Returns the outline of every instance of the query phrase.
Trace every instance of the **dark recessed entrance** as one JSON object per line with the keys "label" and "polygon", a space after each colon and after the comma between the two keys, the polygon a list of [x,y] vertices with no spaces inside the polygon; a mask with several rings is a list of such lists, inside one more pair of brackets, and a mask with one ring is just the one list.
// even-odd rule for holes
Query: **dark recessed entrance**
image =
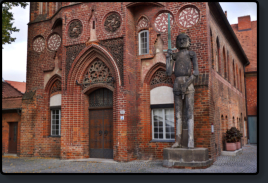
{"label": "dark recessed entrance", "polygon": [[107,158],[112,159],[113,157],[113,101],[113,92],[105,88],[100,89],[96,90],[89,95],[89,134],[90,140],[89,138],[90,146],[90,158]]}
{"label": "dark recessed entrance", "polygon": [[8,152],[11,153],[17,153],[17,139],[18,133],[17,135],[18,129],[18,123],[16,122],[13,122],[9,123],[9,145]]}

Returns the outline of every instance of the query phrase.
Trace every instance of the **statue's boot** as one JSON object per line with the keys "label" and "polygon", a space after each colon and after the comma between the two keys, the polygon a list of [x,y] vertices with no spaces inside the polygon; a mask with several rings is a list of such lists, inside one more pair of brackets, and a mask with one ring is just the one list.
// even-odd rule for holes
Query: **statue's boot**
{"label": "statue's boot", "polygon": [[193,119],[189,119],[188,122],[188,147],[189,149],[193,149],[194,147],[194,137],[193,139],[194,136],[193,131],[194,133],[194,128],[193,130],[194,126],[194,122]]}
{"label": "statue's boot", "polygon": [[172,148],[181,148],[182,147],[181,142],[181,134],[177,135],[176,136],[176,141],[172,146]]}

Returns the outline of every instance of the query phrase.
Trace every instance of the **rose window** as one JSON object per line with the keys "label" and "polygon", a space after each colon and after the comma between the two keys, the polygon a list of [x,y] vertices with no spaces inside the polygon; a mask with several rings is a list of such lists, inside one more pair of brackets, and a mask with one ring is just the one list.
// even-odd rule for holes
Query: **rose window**
{"label": "rose window", "polygon": [[34,51],[38,52],[42,52],[44,50],[45,46],[45,40],[41,37],[39,37],[35,39],[33,43],[33,47]]}
{"label": "rose window", "polygon": [[104,27],[106,31],[114,33],[112,32],[114,32],[118,30],[121,24],[121,20],[120,15],[116,13],[113,13],[109,15],[106,19],[104,23]]}
{"label": "rose window", "polygon": [[[162,13],[160,14],[156,17],[154,25],[157,31],[162,32],[167,32],[168,30],[168,13]],[[174,25],[173,24],[173,17],[170,13],[170,26]]]}
{"label": "rose window", "polygon": [[180,25],[186,28],[189,28],[196,24],[199,20],[199,13],[197,9],[193,7],[189,7],[184,9],[179,13],[179,16],[178,21]]}
{"label": "rose window", "polygon": [[53,34],[48,40],[48,48],[53,51],[57,50],[59,47],[61,43],[61,37],[57,34]]}

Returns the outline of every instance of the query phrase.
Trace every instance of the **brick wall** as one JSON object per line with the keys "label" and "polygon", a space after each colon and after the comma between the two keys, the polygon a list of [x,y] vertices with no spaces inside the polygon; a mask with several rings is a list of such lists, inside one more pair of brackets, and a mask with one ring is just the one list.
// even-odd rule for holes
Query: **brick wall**
{"label": "brick wall", "polygon": [[250,63],[245,69],[246,90],[247,94],[247,115],[257,115],[257,73],[256,75],[257,69],[257,21],[251,21],[250,16],[244,16],[242,17],[238,17],[238,24],[233,24],[231,25],[236,35],[250,62]]}
{"label": "brick wall", "polygon": [[[215,141],[218,145],[217,148],[222,147],[219,136],[221,115],[228,118],[225,123],[229,123],[232,116],[243,118],[237,114],[245,115],[243,104],[244,91],[242,86],[241,92],[236,89],[226,75],[232,75],[232,68],[224,67],[225,62],[230,56],[230,63],[234,60],[239,69],[244,68],[215,20],[210,21],[208,4],[196,2],[162,3],[136,3],[107,2],[99,3],[92,2],[71,4],[62,2],[62,7],[56,14],[55,3],[49,1],[47,15],[37,15],[39,3],[31,3],[31,20],[28,29],[27,81],[26,92],[35,92],[35,96],[23,100],[23,115],[21,132],[27,132],[21,139],[22,146],[20,150],[23,156],[42,156],[59,157],[65,159],[90,157],[89,146],[89,114],[88,109],[89,105],[88,96],[95,89],[104,87],[113,91],[113,152],[115,161],[130,161],[136,159],[162,159],[163,148],[172,146],[172,142],[152,142],[152,131],[150,101],[150,81],[155,72],[160,69],[165,70],[165,56],[164,52],[156,53],[156,48],[167,49],[167,33],[157,32],[154,26],[154,20],[159,13],[168,12],[174,16],[175,20],[171,30],[172,47],[175,47],[176,36],[181,32],[187,33],[191,39],[191,50],[195,51],[198,59],[199,77],[195,82],[195,147],[208,147],[210,155],[214,160],[220,150],[215,148]],[[56,68],[54,62],[58,57],[61,72],[57,72],[62,83],[61,132],[61,137],[49,137],[50,121],[49,97],[48,88],[52,83],[51,79],[44,85],[44,73],[52,78]],[[101,83],[83,89],[75,83],[82,83],[88,67],[96,58],[102,60],[112,73],[115,83],[113,88]],[[189,5],[197,7],[200,11],[200,19],[198,23],[189,29],[183,28],[177,22],[179,9]],[[139,56],[137,23],[142,16],[147,18],[150,26],[145,30],[149,30],[149,55]],[[212,30],[213,44],[213,50],[216,50],[216,34],[221,42],[219,51],[226,50],[226,57],[222,57],[220,70],[218,74],[212,68],[210,48],[210,26]],[[104,28],[104,22],[111,12],[119,14],[121,19],[121,26],[116,32],[107,32]],[[50,35],[55,32],[59,34],[63,40],[58,52],[47,49],[47,41]],[[75,20],[79,20],[83,26],[81,35],[73,39],[68,36],[69,25]],[[38,53],[33,50],[33,39],[42,35],[46,43],[44,51]],[[121,57],[113,51],[112,45],[107,45],[107,40],[116,44],[123,40],[122,62],[120,63]],[[89,43],[91,26],[92,21],[89,17],[94,17],[96,21],[96,41]],[[120,110],[125,110],[124,120],[120,120]],[[215,124],[215,133],[211,134],[211,122]],[[157,86],[165,86],[164,83]]]}
{"label": "brick wall", "polygon": [[[209,23],[212,35],[212,43],[213,49],[210,45],[210,50],[216,50],[216,40],[218,37],[219,43],[219,50],[222,56],[224,50],[226,57],[221,57],[221,62],[219,62],[221,65],[221,69],[217,72],[215,68],[211,67],[210,72],[209,87],[210,91],[210,121],[214,126],[214,133],[211,140],[211,147],[215,147],[214,152],[212,152],[213,158],[214,159],[219,156],[221,151],[225,149],[223,140],[223,136],[227,129],[229,129],[233,126],[235,126],[240,130],[244,133],[243,126],[244,126],[242,122],[246,116],[245,97],[244,67],[236,52],[234,47],[226,34],[226,32],[220,22],[215,15],[210,13],[210,23]],[[212,67],[212,60],[216,61],[215,60],[215,51],[210,53],[210,63]],[[224,64],[226,64],[226,70],[224,70]],[[235,120],[235,125],[233,123],[233,117]],[[237,72],[237,71],[241,71],[241,75]],[[244,134],[245,138],[246,134]]]}

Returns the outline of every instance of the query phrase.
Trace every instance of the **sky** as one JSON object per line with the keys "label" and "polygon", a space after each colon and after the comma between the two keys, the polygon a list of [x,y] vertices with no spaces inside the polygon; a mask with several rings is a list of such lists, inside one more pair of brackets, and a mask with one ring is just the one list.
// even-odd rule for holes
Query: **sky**
{"label": "sky", "polygon": [[[12,9],[13,15],[15,20],[13,25],[21,31],[12,33],[12,37],[16,37],[16,41],[10,44],[3,45],[2,54],[2,78],[5,80],[18,81],[22,82],[26,82],[26,71],[27,49],[27,32],[29,20],[29,5],[24,9],[20,7],[15,7]],[[257,20],[257,7],[256,3],[246,2],[247,3],[240,2],[236,2],[232,3],[228,2],[223,2],[225,3],[220,3],[221,7],[222,7],[223,11],[227,11],[227,18],[230,24],[238,24],[238,17],[247,15],[251,15],[251,21]]]}

